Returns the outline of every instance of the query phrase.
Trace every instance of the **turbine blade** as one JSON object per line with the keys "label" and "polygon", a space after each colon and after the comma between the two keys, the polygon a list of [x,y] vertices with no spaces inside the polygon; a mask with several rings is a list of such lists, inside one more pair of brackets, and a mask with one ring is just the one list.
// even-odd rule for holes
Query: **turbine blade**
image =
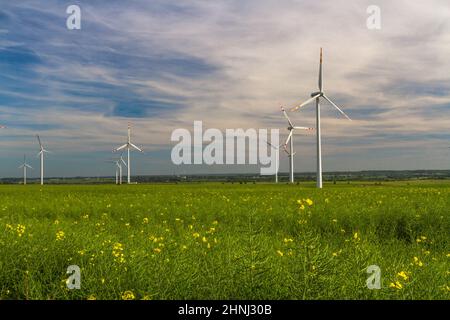
{"label": "turbine blade", "polygon": [[38,141],[41,148],[42,150],[42,145],[39,135],[36,135]]}
{"label": "turbine blade", "polygon": [[287,120],[290,126],[293,127],[293,125],[286,112],[284,108],[284,107],[281,106],[281,111],[283,112],[284,116]]}
{"label": "turbine blade", "polygon": [[321,95],[320,94],[320,93],[312,97],[306,101],[299,105],[291,109],[291,111],[295,111],[304,106],[312,102]]}
{"label": "turbine blade", "polygon": [[263,140],[267,143],[266,144],[273,148],[277,148],[275,146],[266,140]]}
{"label": "turbine blade", "polygon": [[132,142],[131,141],[131,122],[128,122],[127,135],[128,133],[128,143]]}
{"label": "turbine blade", "polygon": [[314,128],[306,127],[294,127],[294,129],[299,130],[309,130],[307,131],[316,130]]}
{"label": "turbine blade", "polygon": [[290,155],[288,149],[287,151],[287,146],[285,145],[283,145],[283,149],[286,154],[289,155]]}
{"label": "turbine blade", "polygon": [[286,147],[286,146],[291,138],[293,133],[293,130],[290,130],[290,132],[285,142],[284,146]]}
{"label": "turbine blade", "polygon": [[327,96],[323,95],[324,98],[331,104],[342,114],[349,120],[352,121],[352,119],[350,119],[350,117],[345,114],[335,103],[330,100]]}
{"label": "turbine blade", "polygon": [[129,146],[128,144],[129,143],[125,144],[115,149],[114,151],[119,151]]}
{"label": "turbine blade", "polygon": [[33,169],[30,165],[26,164],[25,166],[28,168],[33,170]]}
{"label": "turbine blade", "polygon": [[126,168],[127,166],[127,165],[123,158],[121,157],[120,159],[121,161],[125,166]]}
{"label": "turbine blade", "polygon": [[323,80],[322,82],[323,77],[322,60],[322,48],[320,48],[320,59],[319,76],[319,81],[318,83],[319,87],[319,91],[322,92],[323,90]]}
{"label": "turbine blade", "polygon": [[142,150],[138,147],[132,143],[130,143],[130,146],[137,150],[141,152],[143,152],[143,150]]}

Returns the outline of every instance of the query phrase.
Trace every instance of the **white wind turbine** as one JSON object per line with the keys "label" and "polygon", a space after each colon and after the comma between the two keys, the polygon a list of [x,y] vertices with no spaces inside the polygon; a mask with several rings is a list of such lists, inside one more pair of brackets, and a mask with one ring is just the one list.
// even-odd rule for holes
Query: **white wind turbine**
{"label": "white wind turbine", "polygon": [[[283,146],[286,153],[288,154],[290,165],[289,164],[290,170],[290,183],[294,183],[294,163],[293,158],[295,154],[293,144],[293,134],[295,130],[314,130],[314,128],[294,126],[292,122],[289,118],[284,108],[282,107],[281,106],[281,110],[283,113],[288,122],[288,126],[287,128],[289,132],[289,134]],[[290,143],[289,152],[287,149],[287,145],[288,141]]]}
{"label": "white wind turbine", "polygon": [[116,167],[116,178],[115,180],[116,184],[122,184],[122,179],[123,175],[122,164],[126,166],[127,168],[127,165],[122,156],[122,154],[121,154],[119,159],[107,161],[114,163]]}
{"label": "white wind turbine", "polygon": [[37,156],[40,156],[40,184],[43,185],[44,183],[44,153],[51,153],[45,149],[42,144],[40,139],[39,135],[36,135],[37,138],[40,146],[40,150]]}
{"label": "white wind turbine", "polygon": [[274,150],[276,154],[275,163],[275,182],[278,183],[278,179],[279,163],[279,148],[284,145],[280,145],[276,146],[267,141],[266,140],[267,145],[268,145]]}
{"label": "white wind turbine", "polygon": [[127,149],[127,183],[130,184],[130,174],[131,170],[130,161],[130,149],[133,148],[141,152],[143,152],[141,149],[132,143],[131,142],[131,127],[129,122],[128,127],[128,138],[127,143],[121,146],[114,150],[115,151],[119,151],[125,149]]}
{"label": "white wind turbine", "polygon": [[321,47],[320,52],[319,82],[318,80],[319,91],[311,93],[311,98],[299,105],[293,108],[291,111],[295,111],[304,106],[316,100],[316,122],[317,154],[317,188],[322,188],[322,166],[321,143],[321,138],[320,115],[320,98],[322,98],[329,102],[334,107],[343,115],[349,120],[351,120],[334,102],[327,97],[323,91],[323,81],[322,58],[322,49]]}
{"label": "white wind turbine", "polygon": [[34,169],[31,166],[26,163],[26,157],[24,154],[24,161],[22,165],[18,167],[20,168],[18,169],[23,169],[23,184],[26,185],[27,183],[27,169]]}

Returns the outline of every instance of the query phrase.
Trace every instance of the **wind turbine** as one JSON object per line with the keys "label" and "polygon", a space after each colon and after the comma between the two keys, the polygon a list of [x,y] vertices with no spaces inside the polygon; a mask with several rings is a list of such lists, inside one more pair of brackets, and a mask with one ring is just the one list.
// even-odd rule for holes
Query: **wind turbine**
{"label": "wind turbine", "polygon": [[351,120],[333,101],[326,96],[323,90],[323,84],[322,53],[322,47],[320,51],[319,81],[318,82],[319,91],[311,93],[311,98],[299,105],[291,109],[291,111],[295,111],[304,106],[316,100],[316,122],[317,154],[317,188],[322,188],[322,166],[321,143],[321,138],[320,115],[320,98],[322,98],[329,102],[334,107],[343,115],[349,120]]}
{"label": "wind turbine", "polygon": [[36,135],[37,138],[40,146],[40,150],[37,156],[40,156],[40,184],[43,185],[44,183],[44,153],[51,153],[45,149],[42,144],[39,135]]}
{"label": "wind turbine", "polygon": [[143,152],[141,149],[132,143],[131,142],[131,126],[129,122],[128,124],[128,138],[127,143],[115,149],[116,152],[125,149],[127,149],[127,165],[126,163],[127,169],[127,183],[130,184],[130,174],[131,170],[130,161],[130,149],[132,148],[141,152]]}
{"label": "wind turbine", "polygon": [[275,164],[275,182],[278,183],[278,179],[279,163],[278,165],[279,159],[279,148],[283,145],[280,145],[276,146],[267,141],[266,140],[267,145],[268,145],[273,149],[274,149],[276,153]]}
{"label": "wind turbine", "polygon": [[122,164],[126,166],[127,168],[127,165],[122,156],[122,154],[121,154],[119,159],[107,161],[114,163],[116,166],[116,184],[122,184],[122,176],[123,178],[122,169]]}
{"label": "wind turbine", "polygon": [[[289,134],[283,146],[285,151],[288,155],[290,164],[290,183],[294,183],[294,163],[293,158],[295,154],[293,144],[293,134],[295,130],[314,130],[314,128],[294,126],[283,107],[281,107],[281,111],[282,111],[284,116],[287,120],[288,121],[288,125],[287,129],[289,130]],[[290,144],[289,150],[288,152],[287,147],[288,141]]]}
{"label": "wind turbine", "polygon": [[26,185],[27,183],[27,169],[34,169],[31,166],[26,163],[26,157],[24,154],[24,161],[22,165],[18,167],[20,168],[18,169],[23,169],[23,184]]}

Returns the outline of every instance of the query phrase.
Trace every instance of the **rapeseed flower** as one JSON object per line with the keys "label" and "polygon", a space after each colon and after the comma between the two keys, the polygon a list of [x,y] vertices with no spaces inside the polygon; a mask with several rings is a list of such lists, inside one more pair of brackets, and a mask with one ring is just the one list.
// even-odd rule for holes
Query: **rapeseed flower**
{"label": "rapeseed flower", "polygon": [[135,298],[135,296],[133,292],[128,290],[123,293],[121,298],[123,299],[121,300],[134,300]]}
{"label": "rapeseed flower", "polygon": [[423,263],[418,257],[414,256],[413,258],[414,262],[414,264],[420,267],[424,266],[423,265]]}
{"label": "rapeseed flower", "polygon": [[398,281],[395,281],[395,283],[393,282],[390,283],[389,287],[397,289],[401,289],[403,288],[402,284]]}
{"label": "rapeseed flower", "polygon": [[16,228],[17,235],[20,237],[24,234],[26,229],[25,225],[18,224]]}
{"label": "rapeseed flower", "polygon": [[65,239],[65,235],[64,231],[60,230],[62,231],[58,231],[56,234],[56,239],[57,241],[61,241]]}
{"label": "rapeseed flower", "polygon": [[403,277],[403,280],[407,281],[409,278],[406,272],[404,271],[402,271],[396,274],[401,277],[402,279]]}

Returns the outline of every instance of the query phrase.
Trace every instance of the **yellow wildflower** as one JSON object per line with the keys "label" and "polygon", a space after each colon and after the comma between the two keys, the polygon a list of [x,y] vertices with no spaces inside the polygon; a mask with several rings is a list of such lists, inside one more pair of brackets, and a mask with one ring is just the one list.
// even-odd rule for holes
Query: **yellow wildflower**
{"label": "yellow wildflower", "polygon": [[420,260],[418,257],[414,256],[413,258],[414,262],[417,266],[421,267],[423,266],[423,262],[421,261]]}
{"label": "yellow wildflower", "polygon": [[277,249],[277,254],[282,257],[283,255],[284,257],[284,253],[282,251],[278,250]]}
{"label": "yellow wildflower", "polygon": [[405,281],[409,279],[409,278],[406,272],[404,271],[402,271],[397,274],[397,275],[404,279]]}
{"label": "yellow wildflower", "polygon": [[20,237],[24,234],[26,229],[25,225],[18,224],[16,228],[17,235]]}
{"label": "yellow wildflower", "polygon": [[396,283],[391,282],[389,286],[389,287],[397,289],[401,289],[403,288],[402,284],[398,281],[394,282]]}
{"label": "yellow wildflower", "polygon": [[65,235],[64,231],[60,230],[62,231],[58,231],[56,234],[56,239],[57,241],[61,241],[65,239]]}
{"label": "yellow wildflower", "polygon": [[122,300],[134,300],[135,298],[135,296],[133,292],[128,290],[129,291],[125,291],[122,295]]}

